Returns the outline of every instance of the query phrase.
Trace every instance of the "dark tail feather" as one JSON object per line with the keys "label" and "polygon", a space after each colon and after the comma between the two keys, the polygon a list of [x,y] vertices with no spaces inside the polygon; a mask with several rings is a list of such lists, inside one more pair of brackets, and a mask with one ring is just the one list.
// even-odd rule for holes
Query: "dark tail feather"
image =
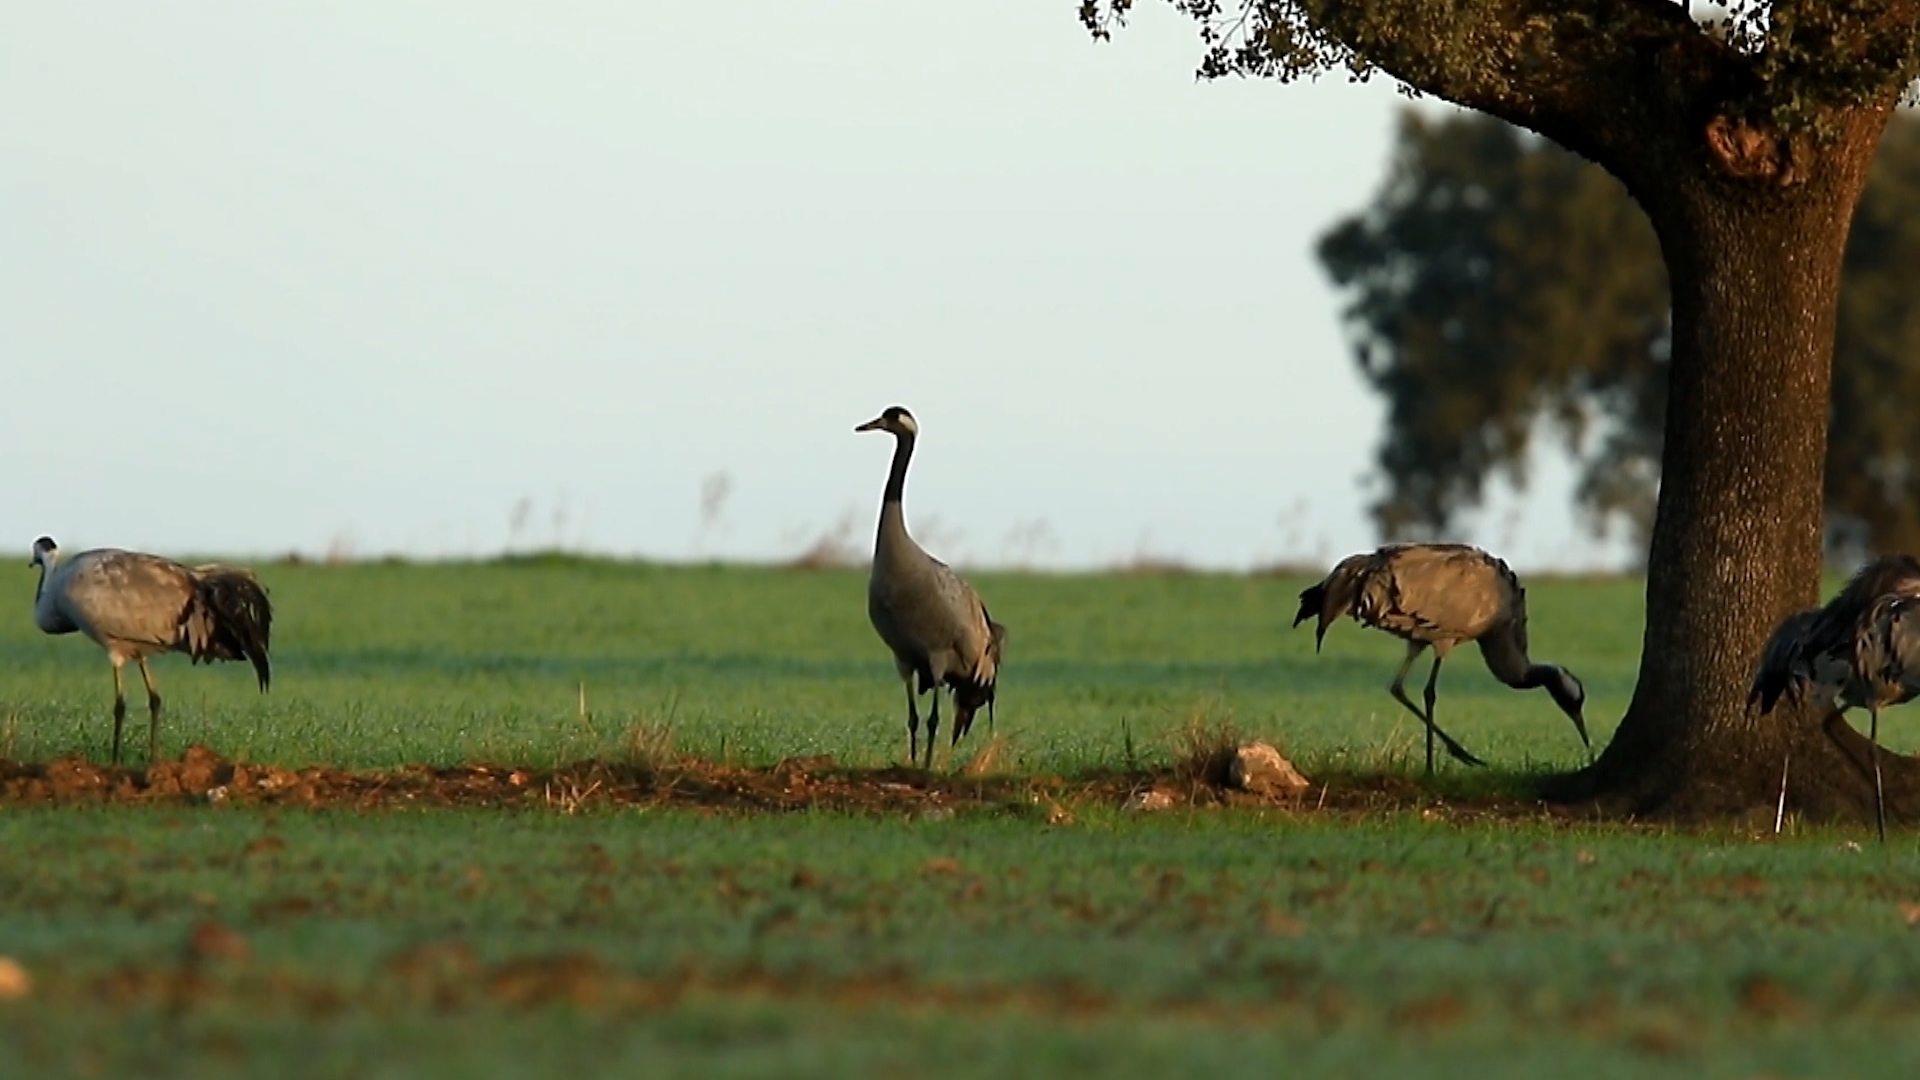
{"label": "dark tail feather", "polygon": [[1747,705],[1750,710],[1758,703],[1761,716],[1770,713],[1780,698],[1788,689],[1792,681],[1785,671],[1762,669],[1757,675],[1751,687],[1747,700]]}
{"label": "dark tail feather", "polygon": [[1005,626],[992,620],[988,615],[990,635],[986,653],[991,662],[992,671],[985,681],[966,680],[954,682],[955,718],[951,743],[955,746],[970,729],[973,718],[983,705],[988,712],[990,733],[994,723],[994,706],[997,690],[997,671],[1001,663],[1008,631]]}
{"label": "dark tail feather", "polygon": [[988,619],[990,634],[990,638],[987,652],[993,661],[996,672],[1003,656],[1004,646],[1008,636],[1008,629],[1003,625],[991,620],[989,614]]}
{"label": "dark tail feather", "polygon": [[1325,583],[1321,582],[1304,590],[1299,594],[1300,606],[1291,625],[1297,627],[1309,618],[1319,616],[1326,592]]}
{"label": "dark tail feather", "polygon": [[1819,609],[1808,609],[1788,615],[1775,629],[1764,648],[1748,698],[1748,708],[1758,702],[1762,716],[1770,713],[1784,694],[1797,703],[1801,697],[1800,656],[1804,638],[1820,614]]}
{"label": "dark tail feather", "polygon": [[210,566],[195,569],[195,598],[183,614],[181,632],[193,662],[248,660],[254,668],[261,691],[268,690],[271,678],[269,654],[272,608],[266,591],[250,571]]}
{"label": "dark tail feather", "polygon": [[983,706],[988,711],[991,728],[996,691],[996,681],[979,682],[968,680],[954,682],[955,721],[953,727],[952,744],[956,745],[969,731],[974,717]]}

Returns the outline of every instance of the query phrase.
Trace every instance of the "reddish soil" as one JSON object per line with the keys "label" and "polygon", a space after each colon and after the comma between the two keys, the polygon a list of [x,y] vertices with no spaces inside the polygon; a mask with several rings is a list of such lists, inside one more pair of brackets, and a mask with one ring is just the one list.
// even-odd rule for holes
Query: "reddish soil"
{"label": "reddish soil", "polygon": [[1317,784],[1298,799],[1269,798],[1230,789],[1213,768],[1177,767],[1156,772],[1109,772],[1069,777],[929,772],[912,768],[846,768],[827,757],[795,758],[769,766],[741,767],[679,756],[657,766],[588,760],[555,768],[521,768],[480,764],[451,767],[419,765],[356,771],[320,766],[297,769],[230,761],[206,746],[194,745],[178,759],[147,767],[103,766],[72,756],[41,763],[0,760],[0,804],[268,805],[376,809],[412,807],[522,808],[573,812],[590,808],[642,806],[743,813],[818,810],[942,816],[958,812],[1017,813],[1056,823],[1072,821],[1075,806],[1121,806],[1152,792],[1155,809],[1203,806],[1265,807],[1365,815],[1412,810],[1429,816],[1527,818],[1565,816],[1530,800],[1448,800],[1409,780],[1385,777],[1341,777]]}
{"label": "reddish soil", "polygon": [[[90,972],[52,968],[33,996],[46,1007],[158,1008],[171,1018],[214,1005],[289,1012],[321,1020],[352,1011],[382,1015],[426,1007],[446,1016],[476,1009],[522,1011],[561,1007],[619,1014],[652,1015],[684,1005],[753,999],[858,1011],[925,1012],[947,1017],[1002,1013],[1069,1023],[1147,1016],[1205,1027],[1339,1026],[1367,1015],[1369,1006],[1334,987],[1303,983],[1296,968],[1271,964],[1267,997],[1233,1002],[1193,996],[1131,996],[1067,977],[1013,985],[934,982],[894,966],[854,974],[807,969],[773,970],[752,964],[725,970],[684,967],[652,974],[624,971],[588,953],[572,952],[483,961],[468,943],[455,937],[406,947],[385,956],[372,980],[347,980],[253,962],[243,936],[216,922],[193,927],[176,960]],[[1648,1053],[1665,1055],[1689,1049],[1688,1030],[1714,1022],[1700,1002],[1624,1002],[1607,991],[1541,1005],[1536,994],[1517,988],[1509,999],[1495,993],[1475,1005],[1448,992],[1399,1001],[1383,1017],[1391,1027],[1438,1035],[1491,1010],[1510,1019],[1518,1012],[1590,1037],[1628,1037]],[[1889,995],[1864,1012],[1857,1001],[1806,1001],[1769,976],[1748,976],[1734,986],[1738,1013],[1775,1030],[1840,1022],[1911,1025],[1920,1003],[1913,995]]]}

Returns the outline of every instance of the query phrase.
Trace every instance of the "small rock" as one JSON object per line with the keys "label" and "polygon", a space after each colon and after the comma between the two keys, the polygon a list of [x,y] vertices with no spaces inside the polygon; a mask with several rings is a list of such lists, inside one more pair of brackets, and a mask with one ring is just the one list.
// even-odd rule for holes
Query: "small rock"
{"label": "small rock", "polygon": [[1175,804],[1175,797],[1170,793],[1157,787],[1138,792],[1129,797],[1122,809],[1133,811],[1160,811],[1172,808]]}
{"label": "small rock", "polygon": [[32,978],[24,967],[17,961],[9,957],[0,957],[0,1000],[8,1001],[23,998],[32,991]]}
{"label": "small rock", "polygon": [[1310,787],[1310,782],[1275,747],[1263,742],[1241,744],[1235,752],[1229,768],[1229,779],[1234,788],[1271,797],[1299,795]]}

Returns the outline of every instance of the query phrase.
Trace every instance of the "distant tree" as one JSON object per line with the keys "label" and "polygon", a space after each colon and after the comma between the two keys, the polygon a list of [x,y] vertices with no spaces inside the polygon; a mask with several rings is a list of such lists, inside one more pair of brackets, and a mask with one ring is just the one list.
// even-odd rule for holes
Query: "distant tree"
{"label": "distant tree", "polygon": [[1872,550],[1920,552],[1920,423],[1915,423],[1915,404],[1920,402],[1920,209],[1920,118],[1908,113],[1890,126],[1851,227],[1839,299],[1833,405],[1825,483],[1830,527],[1841,537],[1857,526],[1855,541]]}
{"label": "distant tree", "polygon": [[[1643,549],[1653,523],[1665,418],[1668,284],[1654,231],[1616,179],[1575,155],[1493,117],[1468,112],[1433,118],[1409,109],[1402,115],[1389,175],[1367,208],[1337,223],[1322,238],[1317,252],[1327,274],[1348,295],[1346,318],[1361,372],[1388,402],[1387,428],[1376,458],[1387,492],[1371,509],[1389,536],[1443,535],[1481,499],[1487,479],[1501,472],[1520,482],[1538,420],[1553,420],[1582,470],[1576,500],[1597,530],[1621,517]],[[1825,496],[1830,545],[1843,550],[1920,550],[1920,427],[1903,404],[1920,401],[1920,306],[1912,302],[1920,260],[1920,119],[1897,113],[1881,144],[1848,240],[1842,271]]]}
{"label": "distant tree", "polygon": [[[1199,74],[1301,79],[1343,67],[1359,78],[1383,71],[1407,86],[1539,133],[1615,175],[1649,218],[1669,274],[1668,383],[1659,493],[1648,556],[1646,629],[1637,689],[1612,741],[1592,767],[1545,784],[1547,795],[1633,809],[1736,810],[1769,802],[1784,752],[1792,751],[1793,803],[1803,811],[1863,814],[1871,801],[1863,737],[1844,726],[1830,739],[1813,709],[1761,718],[1745,710],[1745,688],[1764,640],[1778,618],[1816,601],[1822,560],[1822,493],[1839,278],[1849,225],[1890,112],[1920,71],[1920,0],[1739,0],[1709,27],[1672,0],[1165,0],[1197,23],[1204,51]],[[1920,818],[1920,760],[1899,758],[1888,769],[1888,804],[1900,817]],[[1080,0],[1082,21],[1104,38],[1134,0]]]}

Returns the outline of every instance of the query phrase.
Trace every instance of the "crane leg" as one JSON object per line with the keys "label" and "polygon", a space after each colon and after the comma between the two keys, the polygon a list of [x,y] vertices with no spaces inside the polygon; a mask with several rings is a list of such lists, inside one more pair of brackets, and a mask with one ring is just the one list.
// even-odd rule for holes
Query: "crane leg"
{"label": "crane leg", "polygon": [[115,697],[113,711],[114,724],[111,755],[111,763],[117,765],[120,760],[122,734],[126,708],[123,683],[123,661],[116,657],[113,661],[113,670]]}
{"label": "crane leg", "polygon": [[1405,679],[1413,663],[1424,647],[1410,642],[1408,651],[1389,688],[1390,694],[1400,703],[1421,720],[1428,732],[1426,766],[1426,773],[1431,777],[1434,767],[1432,745],[1432,725],[1430,719],[1406,696],[1404,687]]}
{"label": "crane leg", "polygon": [[1438,672],[1446,654],[1437,650],[1424,691],[1424,700],[1429,731],[1429,755],[1430,757],[1432,736],[1439,735],[1450,755],[1468,765],[1484,766],[1485,762],[1469,752],[1460,744],[1439,729],[1434,719]]}
{"label": "crane leg", "polygon": [[149,765],[157,763],[159,746],[158,741],[158,733],[163,703],[145,658],[141,657],[137,661],[147,691],[150,716],[149,749]]}
{"label": "crane leg", "polygon": [[1405,693],[1405,681],[1414,661],[1426,647],[1418,642],[1409,642],[1408,652],[1389,688],[1391,695],[1420,720],[1427,729],[1427,775],[1433,774],[1433,743],[1436,737],[1441,741],[1451,756],[1466,764],[1478,766],[1486,764],[1436,726],[1431,713],[1436,691],[1437,675],[1443,656],[1436,655],[1425,691],[1427,710],[1423,712]]}
{"label": "crane leg", "polygon": [[917,739],[920,721],[917,709],[917,698],[913,676],[909,674],[905,679],[908,707],[908,726],[910,742],[909,764],[914,763],[918,757]]}
{"label": "crane leg", "polygon": [[939,726],[939,711],[941,692],[940,686],[936,683],[933,693],[933,703],[928,720],[928,737],[924,768],[931,770],[932,759],[937,739],[937,733]]}
{"label": "crane leg", "polygon": [[1877,708],[1870,708],[1870,750],[1876,794],[1876,821],[1879,839],[1884,844],[1886,837],[1886,825],[1882,776],[1877,741]]}

